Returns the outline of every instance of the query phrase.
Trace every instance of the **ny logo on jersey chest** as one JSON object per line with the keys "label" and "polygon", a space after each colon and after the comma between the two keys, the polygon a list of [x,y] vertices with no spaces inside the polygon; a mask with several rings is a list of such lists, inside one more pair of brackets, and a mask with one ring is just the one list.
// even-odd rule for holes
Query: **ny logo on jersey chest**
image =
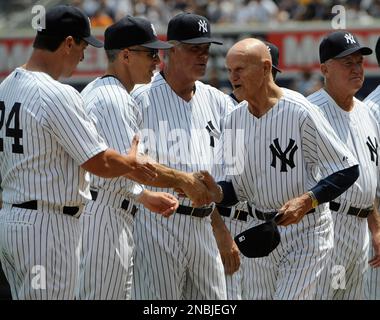
{"label": "ny logo on jersey chest", "polygon": [[277,158],[279,159],[281,163],[281,167],[280,171],[283,172],[287,172],[287,166],[288,166],[292,169],[295,167],[294,158],[295,153],[299,147],[295,144],[295,140],[291,139],[289,139],[289,143],[284,152],[282,150],[279,144],[278,138],[277,137],[269,147],[272,153],[272,159],[271,166],[275,168],[276,168],[277,162]]}
{"label": "ny logo on jersey chest", "polygon": [[375,162],[375,165],[378,166],[378,155],[377,151],[378,147],[378,143],[376,137],[374,137],[374,143],[368,135],[366,145],[368,146],[370,153],[371,161]]}

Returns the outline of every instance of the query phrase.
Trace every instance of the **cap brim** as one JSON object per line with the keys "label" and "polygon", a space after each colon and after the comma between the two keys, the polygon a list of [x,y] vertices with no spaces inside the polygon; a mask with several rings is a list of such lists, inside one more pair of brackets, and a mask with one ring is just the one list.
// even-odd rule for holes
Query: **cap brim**
{"label": "cap brim", "polygon": [[368,47],[355,47],[357,48],[352,48],[344,51],[342,52],[338,55],[333,58],[342,58],[356,52],[361,51],[359,52],[363,55],[369,55],[373,53],[373,50]]}
{"label": "cap brim", "polygon": [[157,40],[152,42],[141,44],[141,46],[153,49],[169,49],[173,47],[173,45],[169,43],[163,41]]}
{"label": "cap brim", "polygon": [[213,38],[203,37],[198,37],[200,38],[195,38],[183,40],[178,40],[181,42],[187,44],[197,44],[212,43],[220,45],[224,44],[223,43]]}
{"label": "cap brim", "polygon": [[272,68],[276,70],[277,72],[282,73],[282,72],[279,68],[274,65],[272,65]]}
{"label": "cap brim", "polygon": [[97,48],[102,48],[104,46],[103,42],[102,42],[94,37],[92,36],[87,36],[89,37],[84,37],[83,40],[87,42],[89,44]]}

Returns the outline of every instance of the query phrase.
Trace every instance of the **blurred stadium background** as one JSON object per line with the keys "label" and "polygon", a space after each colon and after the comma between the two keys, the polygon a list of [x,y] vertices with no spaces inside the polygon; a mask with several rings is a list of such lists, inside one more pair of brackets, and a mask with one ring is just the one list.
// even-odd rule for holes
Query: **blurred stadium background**
{"label": "blurred stadium background", "polygon": [[[154,24],[160,37],[164,39],[168,21],[176,14],[183,11],[193,12],[206,16],[212,24],[212,33],[223,41],[223,46],[212,45],[207,74],[203,80],[229,93],[230,88],[224,63],[225,54],[234,42],[240,39],[253,36],[262,38],[277,45],[280,51],[279,68],[283,71],[278,77],[278,83],[307,95],[320,88],[322,84],[319,70],[318,51],[319,43],[323,35],[333,30],[332,23],[335,14],[331,8],[339,4],[345,9],[346,28],[357,35],[361,44],[374,48],[380,33],[380,0],[342,0],[338,1],[320,0],[315,1],[305,0],[101,0],[73,0],[69,1],[51,0],[40,1],[28,0],[0,0],[0,82],[16,67],[24,64],[31,52],[31,44],[36,31],[32,27],[31,21],[36,14],[31,12],[34,5],[41,5],[48,8],[57,4],[72,4],[82,8],[90,16],[94,34],[102,40],[105,27],[127,14],[146,17]],[[106,63],[103,50],[90,47],[86,50],[84,62],[80,63],[73,78],[62,80],[81,90],[89,81],[103,73]],[[360,100],[366,97],[380,82],[380,69],[377,64],[375,54],[365,58],[366,80],[364,85],[357,95]],[[9,297],[7,287],[1,285],[3,281],[0,273],[0,299]]]}

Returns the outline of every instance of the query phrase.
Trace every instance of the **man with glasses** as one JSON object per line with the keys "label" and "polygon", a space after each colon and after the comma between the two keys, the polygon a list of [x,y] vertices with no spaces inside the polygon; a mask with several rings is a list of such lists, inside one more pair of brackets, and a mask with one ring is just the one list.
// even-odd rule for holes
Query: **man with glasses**
{"label": "man with glasses", "polygon": [[[184,178],[188,187],[182,186],[193,194],[201,193],[200,201],[208,191],[192,174],[178,172],[155,164],[158,176],[154,181],[141,180],[140,175],[127,175],[131,180],[120,178],[108,180],[93,176],[91,183],[92,200],[85,206],[84,213],[81,218],[82,238],[79,299],[129,299],[131,286],[133,241],[132,231],[133,227],[133,218],[137,211],[135,203],[139,202],[151,211],[159,213],[166,217],[175,211],[178,205],[177,199],[171,194],[146,190],[132,180],[155,185],[169,187],[178,186]],[[127,16],[105,30],[105,47],[108,63],[105,75],[91,82],[82,92],[87,112],[93,120],[98,131],[108,144],[120,152],[125,152],[130,148],[133,136],[139,131],[142,122],[141,115],[129,93],[136,83],[149,83],[159,61],[158,49],[168,49],[172,45],[158,40],[153,25],[145,19]],[[207,202],[207,198],[201,204]]]}
{"label": "man with glasses", "polygon": [[[223,119],[231,107],[229,97],[216,89],[198,81],[205,73],[211,43],[222,44],[211,37],[209,23],[206,18],[195,14],[183,13],[172,18],[168,25],[167,39],[175,46],[169,50],[164,70],[154,76],[151,83],[137,89],[132,93],[143,114],[143,128],[153,133],[143,141],[149,155],[162,164],[167,164],[176,169],[190,172],[213,168],[213,151],[218,143]],[[194,208],[187,198],[183,198],[175,214],[167,219],[154,215],[147,209],[143,209],[135,219],[134,234],[136,249],[135,254],[132,299],[227,299],[223,265],[215,237],[226,252],[225,261],[231,259],[235,269],[239,266],[238,252],[231,252],[233,241],[219,214],[212,213],[213,207]],[[169,190],[152,188],[156,191]]]}

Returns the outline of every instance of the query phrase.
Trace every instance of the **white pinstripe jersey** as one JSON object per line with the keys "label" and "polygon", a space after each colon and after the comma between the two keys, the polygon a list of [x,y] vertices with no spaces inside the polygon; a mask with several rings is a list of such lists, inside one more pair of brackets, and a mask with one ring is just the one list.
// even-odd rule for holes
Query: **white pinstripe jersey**
{"label": "white pinstripe jersey", "polygon": [[31,200],[40,200],[46,203],[60,205],[77,205],[83,203],[90,198],[89,189],[89,177],[80,165],[99,153],[107,149],[101,137],[97,134],[96,129],[85,113],[82,100],[78,92],[72,87],[59,83],[43,72],[31,72],[21,68],[17,68],[0,84],[0,139],[1,143],[0,160],[0,173],[2,177],[3,201],[7,203],[20,203]]}
{"label": "white pinstripe jersey", "polygon": [[[302,194],[316,185],[319,179],[313,174],[316,168],[320,168],[323,177],[357,164],[351,153],[344,147],[320,112],[300,94],[291,90],[282,88],[283,96],[266,114],[259,118],[254,117],[249,111],[246,102],[242,102],[239,106],[227,116],[225,129],[223,133],[223,142],[226,135],[231,134],[233,139],[238,129],[244,130],[244,140],[245,152],[243,158],[243,165],[241,173],[227,176],[232,181],[239,200],[248,200],[251,205],[262,211],[272,211],[279,208],[287,201]],[[319,206],[317,210],[322,210],[325,206]]]}
{"label": "white pinstripe jersey", "polygon": [[[380,84],[376,89],[369,94],[363,101],[369,108],[377,123],[380,127]],[[379,197],[380,199],[380,188],[378,188],[377,193],[377,197]]]}
{"label": "white pinstripe jersey", "polygon": [[[380,300],[380,269],[376,267],[376,269],[369,267],[368,270],[366,287],[365,294],[365,299],[373,299]],[[378,124],[380,124],[380,85],[366,97],[363,102],[367,105],[374,116]],[[370,250],[369,257],[373,257],[374,255],[373,248],[374,247],[370,246]],[[380,194],[379,189],[376,196],[380,198]],[[377,209],[380,210],[380,207]]]}
{"label": "white pinstripe jersey", "polygon": [[[214,150],[218,143],[223,125],[223,120],[225,116],[232,107],[229,97],[216,89],[199,81],[195,82],[196,93],[189,102],[184,101],[175,93],[159,73],[156,73],[150,84],[140,87],[132,93],[143,114],[143,128],[142,135],[146,149],[149,155],[158,162],[181,171],[192,172],[204,169],[212,171],[214,162]],[[171,189],[150,188],[153,190],[174,193]],[[186,198],[180,200],[181,204],[189,206],[190,200]]]}
{"label": "white pinstripe jersey", "polygon": [[378,160],[379,129],[375,119],[366,106],[358,99],[354,98],[354,107],[352,111],[347,112],[340,108],[336,103],[323,88],[306,98],[318,107],[333,128],[340,139],[344,143],[359,162],[359,167],[360,173],[359,177],[351,187],[336,199],[334,201],[341,203],[350,203],[353,207],[364,208],[372,206],[375,198],[376,190],[378,186],[378,177],[379,173]]}
{"label": "white pinstripe jersey", "polygon": [[[134,135],[138,132],[142,125],[142,121],[141,114],[136,104],[120,81],[116,77],[108,76],[103,78],[97,78],[83,89],[82,94],[84,101],[86,110],[93,121],[99,133],[105,140],[107,145],[121,153],[126,153],[131,146],[131,142]],[[112,192],[121,194],[127,198],[131,198],[142,191],[142,187],[138,184],[131,180],[121,177],[105,179],[91,174],[91,187],[98,189],[104,189]],[[139,144],[139,149],[143,149],[142,144]]]}
{"label": "white pinstripe jersey", "polygon": [[380,122],[380,84],[376,89],[369,94],[363,101],[369,108],[375,117],[379,124]]}

